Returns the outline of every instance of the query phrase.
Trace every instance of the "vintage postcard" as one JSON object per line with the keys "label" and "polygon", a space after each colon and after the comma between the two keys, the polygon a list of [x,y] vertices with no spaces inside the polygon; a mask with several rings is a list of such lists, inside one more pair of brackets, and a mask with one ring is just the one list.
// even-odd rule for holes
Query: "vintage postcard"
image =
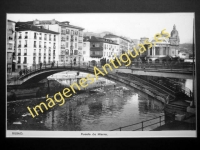
{"label": "vintage postcard", "polygon": [[197,121],[196,116],[197,101],[196,94],[196,76],[195,72],[196,68],[195,29],[195,13],[189,13],[48,13],[42,14],[8,13],[6,23],[6,78],[7,82],[6,117],[6,137],[35,137],[98,138],[141,137],[196,137],[196,125]]}

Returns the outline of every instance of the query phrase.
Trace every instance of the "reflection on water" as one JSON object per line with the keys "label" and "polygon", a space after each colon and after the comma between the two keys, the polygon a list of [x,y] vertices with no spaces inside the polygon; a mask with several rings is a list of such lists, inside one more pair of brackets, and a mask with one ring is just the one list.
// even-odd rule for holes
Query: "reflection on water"
{"label": "reflection on water", "polygon": [[[109,86],[104,88],[104,92],[100,92],[86,93],[74,96],[70,100],[66,98],[66,104],[52,108],[35,118],[31,117],[26,108],[28,106],[34,106],[40,102],[36,101],[26,101],[10,105],[8,105],[8,129],[31,130],[44,130],[77,131],[98,131],[102,130],[106,131],[138,122],[149,119],[154,118],[158,116],[163,115],[163,105],[162,103],[135,89],[124,90],[117,85],[115,91],[113,86]],[[131,130],[129,127],[127,130]]]}

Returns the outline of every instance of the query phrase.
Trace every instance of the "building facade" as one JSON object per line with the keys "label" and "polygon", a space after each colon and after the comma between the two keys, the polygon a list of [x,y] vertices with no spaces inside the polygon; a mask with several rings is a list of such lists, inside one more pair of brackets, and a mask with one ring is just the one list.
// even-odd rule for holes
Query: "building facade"
{"label": "building facade", "polygon": [[91,36],[93,37],[84,37],[83,48],[83,54],[84,60],[86,63],[90,63],[92,65],[100,65],[101,60],[103,59],[107,62],[109,62],[110,59],[114,59],[116,54],[116,56],[117,56],[119,52],[119,45],[113,41],[108,39],[97,37]]}
{"label": "building facade", "polygon": [[83,48],[83,32],[84,28],[72,25],[68,21],[60,22],[54,19],[52,20],[35,20],[31,22],[29,22],[37,26],[41,26],[45,28],[59,33],[58,36],[58,43],[59,47],[58,48],[59,57],[58,59],[59,63],[61,63],[72,64],[77,65],[83,62],[83,56],[82,58]]}
{"label": "building facade", "polygon": [[162,63],[168,61],[170,61],[179,57],[179,44],[180,40],[178,35],[178,31],[176,30],[176,26],[174,25],[173,29],[171,32],[171,36],[168,38],[164,36],[159,37],[158,40],[163,41],[161,42],[156,42],[154,38],[153,37],[150,41],[149,38],[142,38],[140,39],[140,43],[143,43],[147,50],[147,45],[144,44],[144,41],[147,40],[151,42],[152,43],[152,47],[142,54],[140,57],[142,61],[146,61],[150,63]]}
{"label": "building facade", "polygon": [[106,39],[109,39],[113,41],[118,44],[119,44],[119,51],[118,56],[119,56],[123,53],[128,51],[129,49],[129,45],[130,41],[127,39],[126,38],[111,34],[109,34],[103,37]]}
{"label": "building facade", "polygon": [[94,66],[95,63],[99,64],[98,63],[100,64],[100,60],[104,59],[107,62],[109,62],[110,59],[114,59],[116,54],[117,57],[119,54],[119,44],[116,43],[112,40],[104,38],[100,38],[92,36],[90,40],[89,39],[90,45],[90,56],[92,59],[91,61]]}
{"label": "building facade", "polygon": [[35,66],[40,64],[41,63],[45,64],[52,63],[52,62],[57,63],[59,57],[58,54],[58,35],[59,33],[36,26],[20,22],[16,22],[16,38],[15,43],[16,41],[15,59],[17,63],[16,66],[17,69],[23,69]]}
{"label": "building facade", "polygon": [[15,71],[15,62],[13,62],[14,59],[13,58],[14,56],[13,55],[15,51],[15,26],[16,22],[9,20],[7,20],[7,30],[6,28],[7,36],[7,48],[6,53],[7,51],[7,72],[12,73],[10,72]]}

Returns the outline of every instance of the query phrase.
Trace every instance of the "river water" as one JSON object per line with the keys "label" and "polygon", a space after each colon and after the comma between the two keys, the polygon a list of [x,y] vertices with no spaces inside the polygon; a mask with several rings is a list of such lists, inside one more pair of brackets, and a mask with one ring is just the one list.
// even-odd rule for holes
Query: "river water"
{"label": "river water", "polygon": [[[106,131],[136,123],[160,116],[160,115],[164,115],[163,110],[164,105],[159,101],[153,98],[142,92],[132,88],[127,87],[123,84],[116,84],[115,90],[113,85],[106,86],[100,89],[100,92],[89,92],[76,95],[69,99],[66,99],[65,105],[59,106],[58,105],[54,108],[50,108],[48,111],[44,110],[44,113],[34,118],[28,113],[26,106],[33,107],[43,101],[44,102],[46,100],[36,101],[30,100],[13,103],[8,103],[8,107],[7,118],[8,118],[7,125],[7,130],[42,130],[65,131]],[[141,127],[141,124],[140,124],[122,129],[128,131],[136,129]],[[147,127],[143,130],[150,130],[154,128],[160,124],[153,126]],[[125,90],[121,88],[126,87]]]}

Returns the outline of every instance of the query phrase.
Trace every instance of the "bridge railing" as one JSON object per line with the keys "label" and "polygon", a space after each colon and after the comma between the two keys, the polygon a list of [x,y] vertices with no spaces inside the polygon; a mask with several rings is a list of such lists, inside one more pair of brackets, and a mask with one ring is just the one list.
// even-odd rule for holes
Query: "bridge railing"
{"label": "bridge railing", "polygon": [[144,85],[148,85],[149,87],[153,87],[157,89],[159,91],[163,91],[167,93],[169,95],[171,95],[170,98],[172,101],[174,98],[175,92],[163,87],[163,86],[155,84],[139,77],[134,76],[136,75],[131,75],[127,76],[129,75],[125,73],[118,72],[119,75],[127,77],[136,81],[139,81],[139,83],[143,83]]}
{"label": "bridge railing", "polygon": [[[75,67],[84,68],[89,68],[93,65],[87,64],[80,64],[66,63],[64,62],[60,63],[56,62],[58,63],[47,63],[39,65],[35,65],[25,69],[19,70],[19,75],[8,79],[7,81],[10,82],[14,81],[15,82],[28,76],[35,72],[46,69],[53,68],[64,68],[62,67],[71,68]],[[172,70],[176,68],[183,69],[189,68],[190,70],[192,67],[192,65],[193,64],[184,62],[180,63],[176,62],[158,63],[142,63],[138,61],[135,61],[131,63],[133,64],[127,67],[130,68],[146,68],[153,69],[151,68],[158,69],[167,68]],[[123,68],[123,67],[124,66],[120,67]]]}
{"label": "bridge railing", "polygon": [[[144,131],[145,128],[148,127],[158,124],[159,124],[160,127],[162,124],[162,122],[166,121],[165,120],[165,116],[163,116],[165,115],[154,118],[139,122],[140,123],[129,124],[131,125],[123,126],[115,129],[109,130],[112,131],[122,131],[122,129],[129,127],[133,127],[137,125],[141,125],[142,126],[136,129],[131,130],[134,131],[140,130]],[[150,122],[151,121],[155,121],[153,123],[145,125],[144,123]]]}
{"label": "bridge railing", "polygon": [[132,61],[132,65],[128,68],[145,68],[152,69],[150,68],[155,69],[172,69],[170,70],[177,69],[193,69],[193,63],[185,62],[162,62],[156,63],[148,62],[134,61],[133,63]]}

